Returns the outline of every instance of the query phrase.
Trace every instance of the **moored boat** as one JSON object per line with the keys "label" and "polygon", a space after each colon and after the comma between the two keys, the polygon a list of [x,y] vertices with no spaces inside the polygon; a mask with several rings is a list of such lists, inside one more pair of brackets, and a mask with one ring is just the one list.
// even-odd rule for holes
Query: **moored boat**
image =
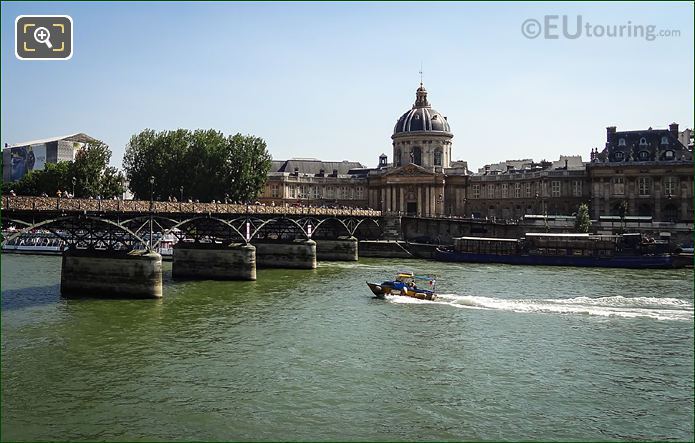
{"label": "moored boat", "polygon": [[[397,274],[395,279],[391,281],[385,281],[381,284],[366,282],[370,289],[377,298],[385,298],[386,295],[397,295],[406,296],[423,300],[435,300],[437,296],[435,293],[436,281],[433,277],[427,276],[417,276],[410,272],[402,272]],[[416,281],[427,281],[432,289],[419,288]]]}
{"label": "moored boat", "polygon": [[434,258],[441,261],[457,262],[568,266],[648,269],[670,268],[679,267],[679,263],[668,252],[668,244],[644,238],[639,234],[605,235],[538,233],[528,233],[521,239],[471,237],[456,238],[453,249],[438,248]]}

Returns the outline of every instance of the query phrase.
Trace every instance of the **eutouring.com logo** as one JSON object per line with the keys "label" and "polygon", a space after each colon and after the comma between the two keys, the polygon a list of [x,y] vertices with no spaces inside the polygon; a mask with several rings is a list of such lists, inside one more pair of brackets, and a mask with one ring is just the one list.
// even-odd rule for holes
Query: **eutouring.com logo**
{"label": "eutouring.com logo", "polygon": [[639,38],[648,41],[653,41],[658,38],[669,37],[680,37],[680,30],[657,29],[655,25],[649,25],[633,24],[630,20],[622,24],[593,24],[585,20],[581,14],[573,17],[565,15],[546,15],[540,20],[533,18],[526,19],[521,26],[521,32],[527,39],[535,39],[541,37],[545,39],[578,39],[583,37],[588,38]]}

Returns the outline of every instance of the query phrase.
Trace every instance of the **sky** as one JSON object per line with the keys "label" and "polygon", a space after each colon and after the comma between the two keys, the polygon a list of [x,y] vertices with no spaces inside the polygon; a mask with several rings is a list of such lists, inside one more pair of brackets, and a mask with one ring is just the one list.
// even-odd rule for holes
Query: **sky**
{"label": "sky", "polygon": [[[619,130],[666,128],[672,121],[693,128],[693,2],[579,3],[437,3],[433,2],[345,3],[231,3],[3,2],[1,8],[1,141],[8,144],[80,132],[107,142],[113,151],[112,164],[120,167],[129,138],[144,129],[213,128],[228,134],[241,133],[263,137],[274,160],[307,157],[330,161],[351,160],[374,168],[382,152],[392,158],[391,135],[397,118],[412,107],[421,74],[433,108],[447,116],[453,133],[453,160],[466,160],[473,171],[489,163],[525,158],[555,160],[561,155],[581,155],[587,161],[592,148],[605,146],[605,126],[617,126]],[[74,25],[74,56],[68,61],[19,61],[14,54],[14,21],[21,14],[71,15]],[[653,26],[656,31],[679,31],[677,36],[629,37],[627,31],[636,25]],[[567,16],[569,37],[576,35],[576,20],[581,19],[582,34],[573,39],[563,35],[562,16]],[[623,37],[595,36],[601,31],[623,25]]]}

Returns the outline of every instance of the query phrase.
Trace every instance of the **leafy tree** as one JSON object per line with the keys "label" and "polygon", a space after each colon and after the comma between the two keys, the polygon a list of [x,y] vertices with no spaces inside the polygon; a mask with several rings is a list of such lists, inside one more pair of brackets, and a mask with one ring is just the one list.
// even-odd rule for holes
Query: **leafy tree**
{"label": "leafy tree", "polygon": [[588,205],[586,203],[582,203],[579,207],[576,217],[575,226],[576,231],[582,233],[588,233],[591,227],[591,222]]}
{"label": "leafy tree", "polygon": [[[225,137],[221,132],[213,130],[199,130],[191,131],[182,129],[158,132],[148,129],[131,137],[125,152],[123,164],[130,184],[130,188],[138,199],[150,199],[150,191],[156,199],[165,199],[170,196],[180,198],[182,188],[185,197],[204,201],[221,200],[228,196],[230,200],[247,201],[255,199],[263,189],[271,163],[271,158],[264,142],[260,137],[237,135]],[[154,177],[154,183],[150,185],[150,177]]]}

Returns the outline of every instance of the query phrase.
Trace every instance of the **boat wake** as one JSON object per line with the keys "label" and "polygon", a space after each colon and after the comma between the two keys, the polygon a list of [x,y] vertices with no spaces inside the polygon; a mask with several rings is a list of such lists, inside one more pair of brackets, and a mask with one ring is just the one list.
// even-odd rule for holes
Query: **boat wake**
{"label": "boat wake", "polygon": [[436,301],[426,301],[397,296],[387,296],[388,300],[395,303],[448,305],[457,308],[507,311],[521,313],[538,313],[630,318],[643,317],[661,320],[693,321],[693,305],[692,301],[675,298],[611,296],[603,297],[579,297],[563,299],[541,299],[537,298],[525,299],[504,299],[481,296],[472,296],[453,294],[439,294]]}

